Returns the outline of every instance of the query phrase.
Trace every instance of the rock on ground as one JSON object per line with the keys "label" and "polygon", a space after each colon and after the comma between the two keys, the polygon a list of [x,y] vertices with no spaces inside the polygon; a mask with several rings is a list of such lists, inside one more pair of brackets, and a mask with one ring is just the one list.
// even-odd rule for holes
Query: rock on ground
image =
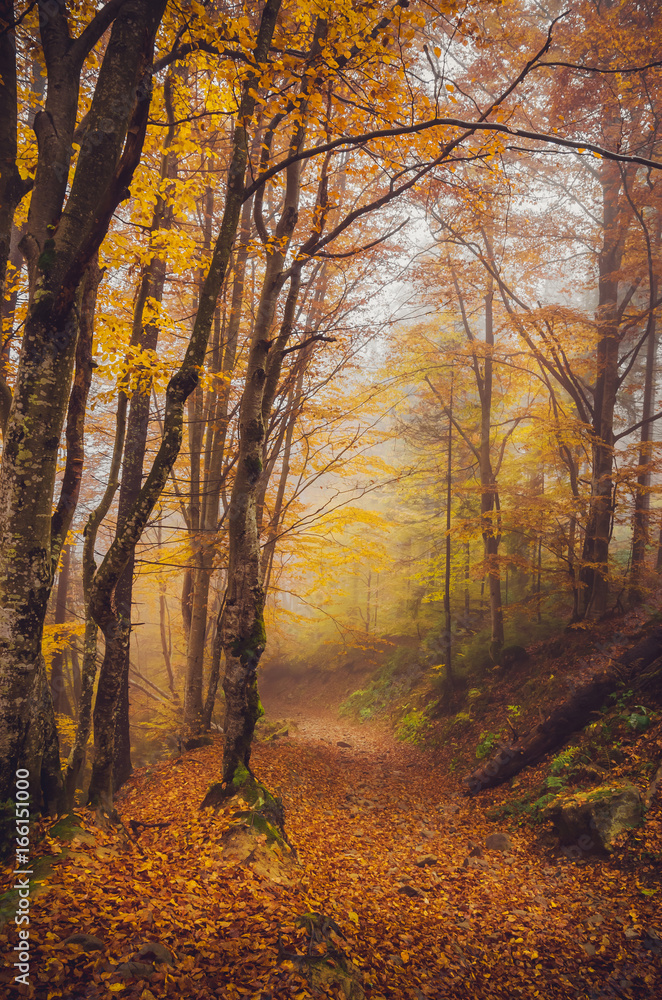
{"label": "rock on ground", "polygon": [[635,786],[627,782],[614,782],[609,784],[604,784],[590,790],[563,794],[547,806],[544,812],[545,817],[552,820],[562,843],[566,845],[577,845],[584,851],[598,850],[611,851],[619,834],[642,824],[644,811],[641,794]]}

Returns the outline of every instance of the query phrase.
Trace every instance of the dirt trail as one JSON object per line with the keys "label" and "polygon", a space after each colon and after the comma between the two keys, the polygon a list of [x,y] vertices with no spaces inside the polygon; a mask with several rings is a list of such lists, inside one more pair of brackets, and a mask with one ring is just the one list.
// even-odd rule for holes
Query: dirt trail
{"label": "dirt trail", "polygon": [[[228,856],[226,836],[236,819],[236,799],[216,812],[198,808],[210,784],[219,779],[223,740],[135,773],[117,798],[126,831],[97,828],[93,814],[81,811],[91,841],[76,842],[42,893],[32,900],[34,1000],[58,997],[105,1000],[119,992],[132,1000],[305,1000],[322,997],[347,1000],[339,985],[314,993],[300,974],[309,943],[304,914],[329,918],[342,934],[327,941],[356,969],[366,1000],[510,1000],[515,997],[548,1000],[660,1000],[660,910],[656,894],[644,893],[638,876],[612,859],[567,859],[530,828],[508,830],[513,849],[505,853],[484,847],[487,835],[507,829],[485,817],[493,792],[470,801],[459,794],[456,782],[439,769],[434,755],[396,742],[387,731],[318,715],[300,719],[288,737],[255,744],[252,764],[257,775],[284,798],[287,832],[297,852],[297,862],[282,873],[261,869],[250,855],[239,863]],[[146,942],[157,942],[171,951],[174,965],[127,978],[126,968]],[[100,939],[89,955],[67,940],[80,933]],[[7,955],[15,943],[15,929],[9,926],[0,940]],[[14,999],[10,970],[0,983]],[[54,854],[58,845],[46,838],[39,849]]]}
{"label": "dirt trail", "polygon": [[[374,985],[374,997],[497,997],[588,998],[657,998],[662,995],[659,936],[662,929],[658,904],[639,893],[635,875],[623,873],[614,861],[587,856],[572,860],[552,847],[553,840],[527,828],[510,830],[484,816],[491,796],[468,800],[436,769],[434,754],[395,742],[389,732],[320,716],[297,720],[298,729],[276,749],[257,747],[255,766],[279,787],[286,806],[288,826],[304,870],[302,883],[319,911],[336,915],[354,912],[356,933],[350,936],[350,952]],[[485,848],[486,837],[495,832],[507,832],[513,849],[505,852]]]}
{"label": "dirt trail", "polygon": [[[337,746],[344,750],[381,756],[391,754],[402,763],[424,766],[433,763],[433,754],[396,740],[391,731],[386,726],[356,724],[332,715],[321,714],[308,716],[298,713],[294,718],[295,725],[290,734],[292,738],[299,741]],[[341,747],[342,743],[348,743],[349,747]]]}

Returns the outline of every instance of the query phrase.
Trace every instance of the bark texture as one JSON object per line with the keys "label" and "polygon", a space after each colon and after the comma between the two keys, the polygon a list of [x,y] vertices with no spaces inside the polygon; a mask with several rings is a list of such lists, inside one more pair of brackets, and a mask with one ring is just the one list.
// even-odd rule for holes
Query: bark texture
{"label": "bark texture", "polygon": [[[128,414],[117,518],[116,533],[121,535],[128,516],[140,493],[148,434],[152,380],[149,370],[139,369],[133,373],[134,387]],[[113,593],[109,592],[105,595],[109,604],[112,600],[120,618],[129,621],[129,635],[127,640],[114,728],[113,763],[113,786],[118,789],[132,772],[129,719],[129,680],[131,649],[130,637],[135,559],[135,546]],[[134,311],[131,347],[154,353],[158,345],[159,323],[154,319],[144,321],[146,302],[161,304],[166,280],[166,261],[164,255],[152,250],[152,257],[144,267]],[[175,136],[174,117],[172,106],[172,74],[168,74],[164,87],[166,111],[169,123],[161,164],[160,178],[162,182],[176,178],[177,160],[170,147]],[[151,226],[151,239],[171,227],[173,212],[166,193],[166,197],[158,196]],[[99,685],[106,683],[102,672]]]}
{"label": "bark texture", "polygon": [[654,306],[658,290],[658,282],[653,274],[650,283],[650,311],[647,323],[647,346],[644,391],[642,406],[642,420],[647,421],[641,428],[639,458],[639,466],[633,524],[630,600],[635,604],[643,600],[643,580],[646,568],[646,557],[650,544],[650,497],[653,430],[652,418],[654,413],[655,397],[655,376],[657,345],[656,318]]}
{"label": "bark texture", "polygon": [[[248,156],[247,125],[254,113],[257,78],[250,72],[244,81],[237,122],[235,127],[232,158],[229,168],[224,213],[208,271],[201,292],[192,335],[181,367],[171,379],[167,389],[162,441],[153,464],[135,503],[127,516],[122,533],[116,536],[96,574],[91,588],[90,607],[92,615],[106,637],[106,653],[102,667],[104,685],[99,685],[95,707],[95,741],[99,721],[99,752],[95,749],[95,758],[89,790],[89,800],[92,805],[113,798],[112,767],[114,733],[112,729],[120,688],[120,678],[127,646],[128,624],[106,600],[105,595],[113,591],[169,477],[182,443],[184,410],[188,398],[198,385],[200,370],[204,362],[217,301],[227,268],[239,221],[245,186],[245,173]],[[264,62],[268,54],[280,6],[280,0],[267,0],[263,10],[254,53],[256,63]]]}
{"label": "bark texture", "polygon": [[[247,369],[239,416],[239,445],[235,478],[229,507],[229,538],[228,581],[220,624],[221,641],[225,655],[225,673],[223,683],[226,707],[224,730],[225,735],[222,786],[231,789],[237,769],[249,768],[254,729],[262,711],[257,690],[257,667],[266,644],[258,519],[264,457],[265,433],[279,380],[286,342],[292,331],[292,322],[300,284],[300,264],[294,263],[287,274],[285,264],[298,217],[301,164],[295,161],[285,170],[285,191],[279,219],[272,234],[268,233],[262,213],[263,188],[256,193],[254,215],[257,230],[266,249],[266,266],[248,358]],[[319,17],[309,57],[310,72],[303,75],[299,122],[290,138],[289,154],[294,156],[303,148],[307,102],[313,81],[313,71],[327,23]],[[278,335],[271,340],[278,297],[289,276],[290,287]],[[279,122],[276,116],[263,142],[263,170],[267,164],[273,133]],[[318,225],[323,226],[326,190]]]}
{"label": "bark texture", "polygon": [[[17,121],[18,117],[17,98],[17,76],[15,42],[15,32],[9,26],[15,23],[15,4],[6,0],[1,0],[0,5],[0,314],[4,320],[4,305],[8,263],[12,254],[13,221],[16,209],[31,186],[31,182],[21,180],[17,162]],[[4,433],[12,397],[11,391],[6,381],[4,363],[0,367],[0,430]],[[4,361],[6,337],[4,325],[0,333],[1,346],[0,355]]]}
{"label": "bark texture", "polygon": [[598,287],[596,379],[593,404],[591,496],[582,552],[582,567],[580,572],[582,617],[599,617],[606,612],[609,592],[609,555],[613,510],[614,413],[619,382],[620,315],[618,305],[618,271],[621,265],[628,228],[622,197],[622,176],[616,164],[605,161],[601,165],[601,176],[603,219],[603,240],[598,259],[599,282]]}
{"label": "bark texture", "polygon": [[65,779],[65,798],[68,809],[72,809],[81,772],[85,763],[86,749],[91,730],[93,693],[97,670],[97,638],[98,628],[91,611],[90,599],[96,566],[94,553],[98,530],[109,510],[119,484],[119,473],[125,438],[127,400],[125,394],[121,393],[118,401],[115,436],[108,481],[100,504],[89,516],[84,532],[83,557],[83,588],[85,612],[85,627],[79,701],[78,722],[75,740],[68,761]]}
{"label": "bark texture", "polygon": [[[31,706],[40,704],[41,642],[46,606],[53,580],[52,509],[59,442],[69,399],[79,325],[79,285],[131,178],[141,153],[148,113],[153,41],[166,1],[111,0],[97,14],[78,39],[71,39],[65,6],[55,6],[41,24],[41,39],[48,77],[46,107],[36,115],[34,124],[39,154],[23,249],[28,265],[30,297],[0,472],[0,800],[9,796],[16,767],[27,767],[31,773],[35,805],[51,800],[52,775],[42,777],[42,765],[54,758],[44,754],[46,730]],[[101,65],[71,187],[66,195],[81,71],[86,56],[115,18]]]}
{"label": "bark texture", "polygon": [[[55,714],[72,714],[65,688],[64,675],[64,651],[59,651],[53,655],[51,666],[50,689]],[[71,546],[67,545],[63,552],[61,569],[58,578],[55,605],[54,625],[63,624],[67,621],[67,602],[71,562]]]}

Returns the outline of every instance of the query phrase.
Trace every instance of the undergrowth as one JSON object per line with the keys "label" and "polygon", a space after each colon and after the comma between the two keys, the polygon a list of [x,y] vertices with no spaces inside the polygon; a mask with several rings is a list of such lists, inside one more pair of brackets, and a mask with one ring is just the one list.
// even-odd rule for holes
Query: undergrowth
{"label": "undergrowth", "polygon": [[521,797],[491,808],[486,811],[486,816],[493,820],[509,819],[520,825],[526,824],[533,825],[540,825],[543,821],[543,811],[557,796],[557,791],[545,790],[547,784],[535,791],[527,792]]}
{"label": "undergrowth", "polygon": [[415,651],[401,647],[392,654],[376,676],[367,686],[353,692],[341,704],[338,709],[339,715],[356,718],[362,722],[367,721],[384,712],[392,709],[397,701],[406,696],[415,684],[423,668],[419,654]]}

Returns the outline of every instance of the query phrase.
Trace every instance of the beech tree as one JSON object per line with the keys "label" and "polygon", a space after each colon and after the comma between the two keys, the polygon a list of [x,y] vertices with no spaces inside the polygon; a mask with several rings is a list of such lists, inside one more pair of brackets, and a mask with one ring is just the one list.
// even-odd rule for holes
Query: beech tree
{"label": "beech tree", "polygon": [[[52,809],[60,799],[61,787],[52,709],[41,651],[43,621],[54,573],[75,503],[75,490],[58,498],[59,529],[53,534],[52,511],[58,445],[67,407],[78,334],[80,285],[107,228],[112,213],[123,198],[140,155],[149,110],[154,40],[166,3],[112,0],[92,16],[75,38],[65,9],[57,4],[39,3],[40,34],[47,75],[46,101],[34,122],[39,151],[22,249],[27,260],[30,296],[19,363],[7,420],[0,474],[0,599],[3,625],[0,638],[0,693],[1,739],[0,798],[7,799],[17,766],[29,767],[35,800]],[[84,61],[110,26],[110,32],[85,124],[70,188],[68,182]],[[8,103],[2,122],[10,137],[16,134],[15,50],[13,44],[14,4],[5,4],[3,12],[3,97]],[[4,175],[11,191],[23,191],[15,159]],[[2,245],[9,247],[10,211],[6,211]],[[2,210],[17,204],[15,193]],[[10,151],[17,141],[10,138]]]}
{"label": "beech tree", "polygon": [[[325,4],[314,11],[274,0],[246,12],[193,4],[183,12],[165,3],[112,0],[103,6],[39,3],[39,45],[34,8],[20,15],[10,3],[1,8],[6,28],[0,37],[3,125],[0,255],[2,277],[17,240],[11,222],[27,193],[31,195],[21,246],[28,268],[28,301],[9,404],[0,479],[0,594],[2,610],[0,690],[2,770],[0,798],[7,798],[18,761],[31,769],[36,802],[53,809],[62,798],[57,743],[41,648],[44,615],[59,557],[76,505],[82,459],[82,423],[90,370],[88,337],[83,332],[97,275],[95,257],[119,204],[128,197],[150,122],[151,76],[198,53],[233,67],[221,81],[228,127],[220,184],[207,183],[206,246],[196,274],[197,299],[185,356],[167,385],[158,452],[142,480],[146,416],[144,393],[134,393],[129,420],[131,445],[124,462],[122,503],[114,538],[96,569],[93,538],[117,485],[127,400],[119,398],[117,439],[106,494],[88,529],[84,562],[88,619],[79,737],[68,773],[69,790],[86,740],[96,659],[96,628],[104,635],[104,650],[94,711],[95,746],[90,798],[95,803],[112,796],[118,707],[126,735],[126,691],[131,621],[131,559],[179,457],[187,408],[191,423],[191,479],[198,480],[201,440],[195,425],[203,396],[197,389],[212,341],[211,374],[234,375],[237,341],[229,334],[222,358],[212,332],[243,211],[232,293],[242,299],[242,261],[251,211],[262,248],[256,271],[259,299],[244,368],[237,376],[238,438],[228,508],[227,587],[217,634],[225,653],[226,735],[223,790],[249,765],[251,736],[259,710],[255,672],[265,644],[264,601],[274,545],[260,552],[260,523],[273,456],[267,443],[276,400],[300,397],[299,382],[283,383],[284,358],[311,345],[294,339],[301,288],[319,261],[370,250],[375,241],[393,237],[403,225],[391,209],[430,176],[449,176],[462,165],[495,161],[515,142],[537,153],[550,145],[601,156],[606,177],[660,165],[633,145],[618,151],[615,131],[554,133],[535,101],[525,111],[519,101],[534,72],[550,64],[554,23],[542,34],[517,20],[518,37],[530,55],[520,62],[521,48],[498,64],[492,95],[468,85],[466,94],[444,75],[442,45],[427,46],[428,37],[451,46],[455,32],[482,54],[498,32],[478,8],[459,21],[443,3],[437,11],[401,2],[357,9],[353,3]],[[201,549],[194,566],[185,725],[192,732],[203,722],[201,655],[209,619],[210,553]],[[34,176],[22,176],[17,161],[19,116],[16,59],[26,60],[28,48],[46,61],[45,99],[33,122],[38,145]],[[228,398],[208,399],[206,507],[189,520],[196,532],[214,527],[223,472]],[[140,293],[155,303],[163,292],[164,256],[151,246]],[[351,202],[334,216],[332,176],[336,156],[352,173]],[[138,296],[134,340],[149,347],[158,334]],[[54,515],[58,446],[67,419],[67,460]],[[290,454],[294,422],[283,419],[275,436]],[[601,278],[613,304],[618,284],[606,270]],[[592,554],[583,561],[602,578],[603,556]],[[606,497],[609,469],[597,477],[595,496]],[[378,218],[380,231],[365,238],[364,219]],[[595,446],[606,457],[613,443],[606,431]],[[164,204],[151,222],[164,230],[168,213]],[[586,538],[603,539],[604,517]],[[504,282],[492,267],[492,279],[502,295]],[[606,505],[596,498],[592,524]],[[161,174],[173,168],[166,149]],[[9,380],[2,396],[9,403]]]}

